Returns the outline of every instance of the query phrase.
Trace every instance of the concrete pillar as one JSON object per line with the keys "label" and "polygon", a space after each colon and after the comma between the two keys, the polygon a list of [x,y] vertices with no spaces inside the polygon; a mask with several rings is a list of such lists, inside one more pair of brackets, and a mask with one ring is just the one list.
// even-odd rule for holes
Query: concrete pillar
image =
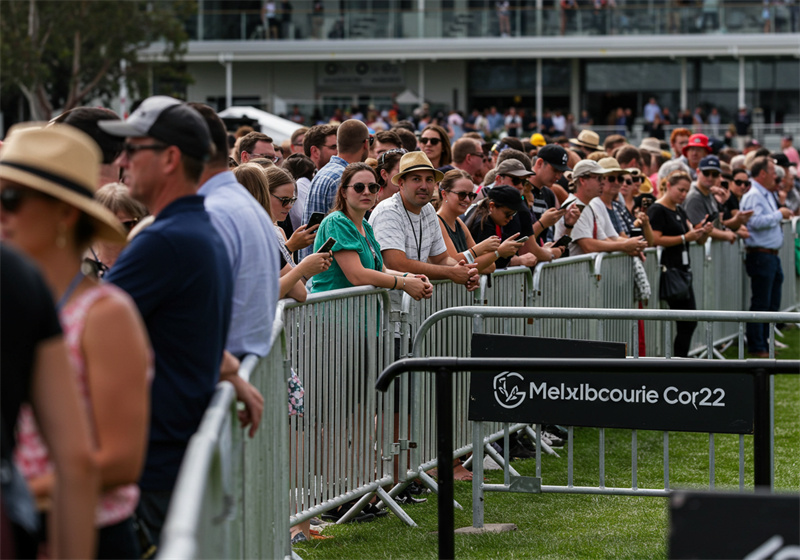
{"label": "concrete pillar", "polygon": [[424,61],[420,60],[418,64],[418,95],[420,99],[420,104],[425,103],[425,80]]}
{"label": "concrete pillar", "polygon": [[580,71],[580,63],[579,59],[573,59],[571,62],[571,78],[570,101],[570,111],[573,115],[575,119],[575,123],[577,123],[580,117],[581,105],[581,94]]}
{"label": "concrete pillar", "polygon": [[226,109],[232,106],[232,94],[233,90],[232,79],[232,67],[233,55],[229,53],[219,53],[219,63],[225,67],[225,81],[226,103],[225,109]]}
{"label": "concrete pillar", "polygon": [[681,64],[680,71],[680,106],[681,110],[688,108],[688,64],[686,58],[681,58],[680,63]]}
{"label": "concrete pillar", "polygon": [[543,62],[541,58],[536,60],[536,87],[535,91],[537,124],[541,127],[543,108],[543,88],[542,84],[543,68]]}
{"label": "concrete pillar", "polygon": [[743,56],[739,56],[739,77],[738,100],[738,109],[746,105],[745,90],[745,60]]}

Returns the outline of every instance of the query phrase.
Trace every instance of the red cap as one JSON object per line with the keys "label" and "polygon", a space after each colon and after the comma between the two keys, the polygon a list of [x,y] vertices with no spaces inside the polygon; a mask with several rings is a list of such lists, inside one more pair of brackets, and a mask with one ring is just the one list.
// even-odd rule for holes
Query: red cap
{"label": "red cap", "polygon": [[707,136],[703,134],[698,133],[690,136],[689,140],[687,144],[682,150],[682,155],[685,156],[688,149],[694,147],[700,147],[705,149],[709,153],[713,152],[709,145],[709,141]]}

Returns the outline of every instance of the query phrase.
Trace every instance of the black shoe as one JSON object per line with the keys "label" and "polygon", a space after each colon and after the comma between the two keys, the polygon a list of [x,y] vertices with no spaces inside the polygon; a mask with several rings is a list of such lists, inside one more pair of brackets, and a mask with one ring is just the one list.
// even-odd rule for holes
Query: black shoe
{"label": "black shoe", "polygon": [[[331,511],[322,514],[321,518],[326,521],[333,522],[338,522],[355,504],[355,502],[351,502],[338,507]],[[377,517],[371,513],[367,513],[367,507],[358,514],[349,520],[349,522],[365,522],[374,520]]]}
{"label": "black shoe", "polygon": [[428,498],[416,498],[406,489],[397,495],[394,499],[399,504],[417,504],[426,502]]}
{"label": "black shoe", "polygon": [[559,425],[543,425],[542,430],[550,433],[555,435],[562,440],[567,441],[569,433],[567,428]]}

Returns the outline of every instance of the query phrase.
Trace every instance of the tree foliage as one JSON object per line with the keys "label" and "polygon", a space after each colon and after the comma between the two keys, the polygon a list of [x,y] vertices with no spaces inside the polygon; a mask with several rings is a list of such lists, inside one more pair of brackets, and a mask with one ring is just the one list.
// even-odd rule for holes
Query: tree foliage
{"label": "tree foliage", "polygon": [[0,61],[0,81],[6,94],[20,92],[27,102],[33,120],[48,120],[56,109],[67,110],[98,98],[107,102],[119,93],[119,85],[122,72],[121,61],[126,60],[126,77],[131,95],[145,90],[148,69],[137,61],[137,51],[152,43],[163,44],[165,56],[171,61],[177,61],[183,53],[187,39],[184,23],[195,7],[195,2],[188,0],[3,0],[0,4]]}

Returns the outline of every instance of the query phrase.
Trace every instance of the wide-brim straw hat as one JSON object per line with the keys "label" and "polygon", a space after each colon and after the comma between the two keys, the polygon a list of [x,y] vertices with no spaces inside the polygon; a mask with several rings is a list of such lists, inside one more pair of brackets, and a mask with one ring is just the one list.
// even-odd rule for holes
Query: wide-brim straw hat
{"label": "wide-brim straw hat", "polygon": [[422,151],[413,151],[403,155],[400,161],[398,173],[391,178],[393,185],[399,185],[399,179],[409,172],[417,170],[423,170],[432,171],[436,182],[440,183],[444,176],[442,172],[434,168],[428,157]]}
{"label": "wide-brim straw hat", "polygon": [[611,157],[607,157],[601,159],[598,161],[599,165],[605,169],[607,174],[621,174],[625,173],[625,170],[621,168],[618,162],[615,158]]}
{"label": "wide-brim straw hat", "polygon": [[95,237],[110,242],[125,243],[127,234],[119,219],[109,210],[93,199],[99,178],[102,155],[98,146],[88,135],[70,125],[56,124],[43,128],[40,124],[25,123],[11,128],[0,152],[0,177],[39,191],[73,206],[88,215],[96,225]]}
{"label": "wide-brim straw hat", "polygon": [[580,132],[577,138],[573,138],[569,140],[570,143],[593,151],[600,151],[599,141],[600,142],[599,135],[595,132],[587,129]]}

